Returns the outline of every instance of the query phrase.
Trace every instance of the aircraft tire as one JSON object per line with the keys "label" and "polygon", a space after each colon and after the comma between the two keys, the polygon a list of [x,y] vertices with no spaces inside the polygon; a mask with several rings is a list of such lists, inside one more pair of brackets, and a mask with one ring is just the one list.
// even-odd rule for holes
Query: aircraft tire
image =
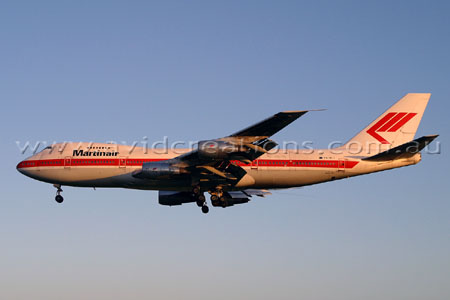
{"label": "aircraft tire", "polygon": [[200,188],[197,186],[195,186],[192,190],[193,193],[197,195],[198,194],[200,193]]}
{"label": "aircraft tire", "polygon": [[64,200],[64,198],[60,195],[56,195],[55,200],[57,203],[62,203]]}

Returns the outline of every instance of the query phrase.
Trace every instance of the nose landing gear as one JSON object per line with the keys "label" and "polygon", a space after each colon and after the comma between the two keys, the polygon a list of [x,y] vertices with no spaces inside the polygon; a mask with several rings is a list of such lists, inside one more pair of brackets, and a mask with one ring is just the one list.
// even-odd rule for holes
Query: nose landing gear
{"label": "nose landing gear", "polygon": [[207,214],[209,212],[209,208],[206,204],[202,206],[201,209],[204,214]]}
{"label": "nose landing gear", "polygon": [[55,198],[55,201],[58,203],[62,203],[64,200],[64,198],[60,195],[63,190],[61,189],[61,185],[59,184],[55,184],[53,185],[57,190]]}

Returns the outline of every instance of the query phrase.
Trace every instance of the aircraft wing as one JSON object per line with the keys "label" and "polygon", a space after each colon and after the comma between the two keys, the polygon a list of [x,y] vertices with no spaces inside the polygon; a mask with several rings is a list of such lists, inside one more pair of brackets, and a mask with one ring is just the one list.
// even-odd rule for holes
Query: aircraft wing
{"label": "aircraft wing", "polygon": [[[197,148],[189,152],[169,160],[161,162],[171,167],[182,169],[184,174],[188,174],[196,178],[197,181],[209,181],[213,184],[228,185],[233,186],[243,178],[247,172],[241,167],[230,162],[234,161],[238,161],[248,164],[260,156],[277,146],[277,143],[268,138],[276,133],[309,111],[284,111],[276,114],[266,119],[246,128],[225,137],[210,140],[200,141]],[[153,162],[143,164],[142,170],[138,170],[133,176],[145,178],[145,171],[154,168]]]}
{"label": "aircraft wing", "polygon": [[193,174],[197,174],[202,177],[208,176],[235,184],[247,174],[244,169],[231,163],[231,161],[238,161],[249,164],[257,158],[277,146],[277,143],[268,138],[273,135],[309,111],[286,111],[280,112],[266,119],[246,128],[225,137],[211,140],[201,141],[198,144],[198,148],[188,153],[179,156],[170,160],[174,164],[187,169]]}
{"label": "aircraft wing", "polygon": [[309,111],[283,111],[285,112],[280,112],[266,119],[233,134],[224,139],[238,139],[257,140],[263,138],[267,138],[273,135],[294,121],[298,118],[307,113]]}
{"label": "aircraft wing", "polygon": [[198,144],[198,148],[190,152],[180,156],[174,159],[186,162],[190,162],[195,165],[201,162],[209,162],[226,159],[231,160],[237,160],[249,163],[261,155],[278,145],[268,138],[282,129],[294,121],[309,111],[286,111],[280,112],[266,119],[244,129],[225,137],[211,140],[201,141]]}

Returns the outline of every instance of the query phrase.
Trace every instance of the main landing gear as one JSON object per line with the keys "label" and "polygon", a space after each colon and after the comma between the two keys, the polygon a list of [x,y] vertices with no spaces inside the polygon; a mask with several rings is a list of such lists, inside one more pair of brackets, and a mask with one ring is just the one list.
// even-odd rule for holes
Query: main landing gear
{"label": "main landing gear", "polygon": [[206,214],[209,212],[209,207],[207,206],[206,199],[204,195],[199,186],[195,186],[192,190],[193,194],[196,199],[196,203],[199,208],[200,206],[202,211],[205,215]]}
{"label": "main landing gear", "polygon": [[55,184],[53,185],[57,190],[55,198],[55,201],[58,203],[62,203],[64,200],[64,198],[60,195],[63,190],[61,189],[61,185],[59,184]]}
{"label": "main landing gear", "polygon": [[228,205],[226,197],[224,197],[223,192],[224,191],[220,188],[216,188],[215,190],[209,192],[211,195],[211,197],[210,197],[212,205],[216,207],[216,206],[227,207]]}

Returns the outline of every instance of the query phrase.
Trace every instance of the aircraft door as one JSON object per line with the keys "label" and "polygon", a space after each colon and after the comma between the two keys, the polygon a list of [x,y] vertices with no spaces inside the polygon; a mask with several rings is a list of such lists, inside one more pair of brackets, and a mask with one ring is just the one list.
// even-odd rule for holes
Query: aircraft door
{"label": "aircraft door", "polygon": [[338,172],[345,172],[346,165],[347,161],[347,159],[339,159],[338,162],[338,169],[337,167]]}
{"label": "aircraft door", "polygon": [[71,158],[70,156],[66,156],[64,160],[64,168],[66,169],[70,169],[71,165]]}
{"label": "aircraft door", "polygon": [[119,160],[119,168],[126,168],[127,162],[127,158],[125,157],[120,157]]}

